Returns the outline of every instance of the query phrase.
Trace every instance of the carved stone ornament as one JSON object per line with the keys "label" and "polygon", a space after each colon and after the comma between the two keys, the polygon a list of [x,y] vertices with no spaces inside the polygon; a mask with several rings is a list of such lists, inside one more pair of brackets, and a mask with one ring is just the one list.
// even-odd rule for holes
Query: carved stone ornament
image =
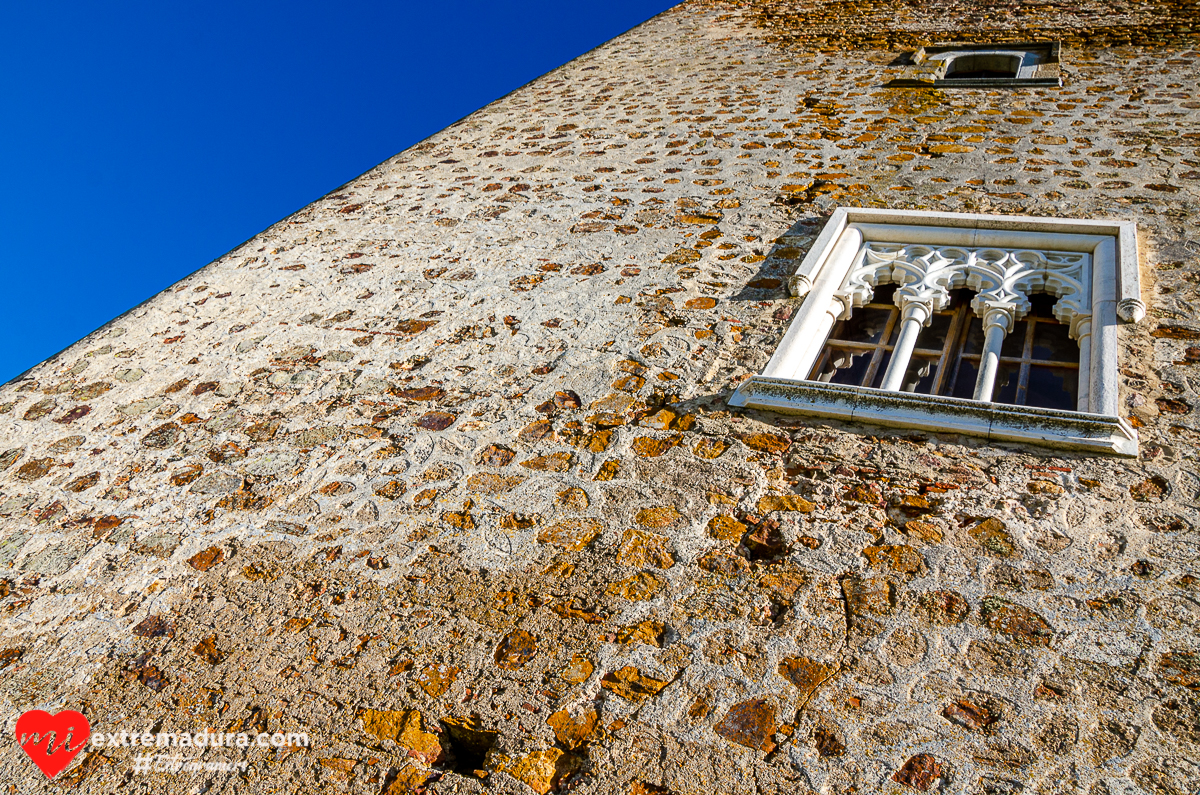
{"label": "carved stone ornament", "polygon": [[914,303],[924,304],[927,325],[934,312],[944,309],[949,303],[951,290],[967,287],[978,292],[971,304],[975,313],[986,321],[1003,323],[1006,331],[1010,331],[1031,309],[1029,295],[1046,292],[1058,298],[1053,311],[1058,320],[1070,326],[1072,339],[1078,339],[1079,324],[1090,318],[1090,255],[1086,253],[989,248],[971,249],[952,247],[938,248],[917,244],[865,243],[861,262],[850,272],[842,288],[832,296],[839,304],[838,320],[848,319],[854,310],[870,302],[877,286],[892,283],[902,286],[895,293],[895,302],[901,310]]}

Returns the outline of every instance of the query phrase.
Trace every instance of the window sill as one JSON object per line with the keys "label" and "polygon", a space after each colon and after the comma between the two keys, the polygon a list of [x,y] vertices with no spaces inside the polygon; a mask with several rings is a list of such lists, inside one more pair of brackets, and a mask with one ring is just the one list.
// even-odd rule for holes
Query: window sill
{"label": "window sill", "polygon": [[1055,77],[1048,78],[969,78],[924,80],[913,78],[898,78],[887,83],[884,87],[895,88],[927,88],[950,89],[958,88],[969,89],[994,88],[1058,87],[1063,85],[1061,78]]}
{"label": "window sill", "polygon": [[944,433],[956,433],[979,437],[992,441],[1034,444],[1058,449],[1113,454],[1125,457],[1138,457],[1137,433],[1122,418],[1087,413],[979,402],[964,399],[880,390],[866,387],[829,384],[813,381],[755,376],[742,384],[729,401],[729,406],[750,408]]}

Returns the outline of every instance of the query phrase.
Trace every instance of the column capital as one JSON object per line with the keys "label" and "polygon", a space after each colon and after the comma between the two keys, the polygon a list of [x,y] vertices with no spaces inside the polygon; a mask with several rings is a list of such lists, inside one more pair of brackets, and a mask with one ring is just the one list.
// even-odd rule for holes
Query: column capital
{"label": "column capital", "polygon": [[1076,314],[1071,318],[1069,332],[1070,339],[1081,341],[1091,335],[1092,331],[1092,316],[1089,312],[1088,314]]}

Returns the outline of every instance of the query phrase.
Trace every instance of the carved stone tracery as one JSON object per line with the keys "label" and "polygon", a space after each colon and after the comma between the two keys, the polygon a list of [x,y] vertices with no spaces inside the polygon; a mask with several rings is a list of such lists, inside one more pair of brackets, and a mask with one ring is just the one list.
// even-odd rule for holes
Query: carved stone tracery
{"label": "carved stone tracery", "polygon": [[[1087,253],[988,248],[935,247],[913,244],[871,243],[864,244],[861,259],[833,295],[839,320],[848,318],[855,309],[870,302],[877,287],[891,282],[899,285],[894,300],[906,317],[919,316],[927,326],[933,313],[949,305],[951,290],[967,287],[977,292],[971,307],[986,325],[1002,325],[1007,333],[1031,310],[1029,295],[1044,292],[1059,298],[1052,309],[1056,318],[1070,327],[1071,338],[1079,339],[1081,326],[1090,319],[1091,257]],[[915,314],[916,305],[925,310]]]}

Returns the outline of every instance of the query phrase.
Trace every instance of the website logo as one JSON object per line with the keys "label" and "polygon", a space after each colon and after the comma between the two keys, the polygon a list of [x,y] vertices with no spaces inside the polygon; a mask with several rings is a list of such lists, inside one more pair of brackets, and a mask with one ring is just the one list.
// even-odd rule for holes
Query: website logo
{"label": "website logo", "polygon": [[64,710],[52,715],[44,710],[32,710],[22,714],[17,720],[15,734],[19,745],[47,777],[51,779],[67,767],[87,742],[91,733],[90,724],[84,715],[78,711]]}

